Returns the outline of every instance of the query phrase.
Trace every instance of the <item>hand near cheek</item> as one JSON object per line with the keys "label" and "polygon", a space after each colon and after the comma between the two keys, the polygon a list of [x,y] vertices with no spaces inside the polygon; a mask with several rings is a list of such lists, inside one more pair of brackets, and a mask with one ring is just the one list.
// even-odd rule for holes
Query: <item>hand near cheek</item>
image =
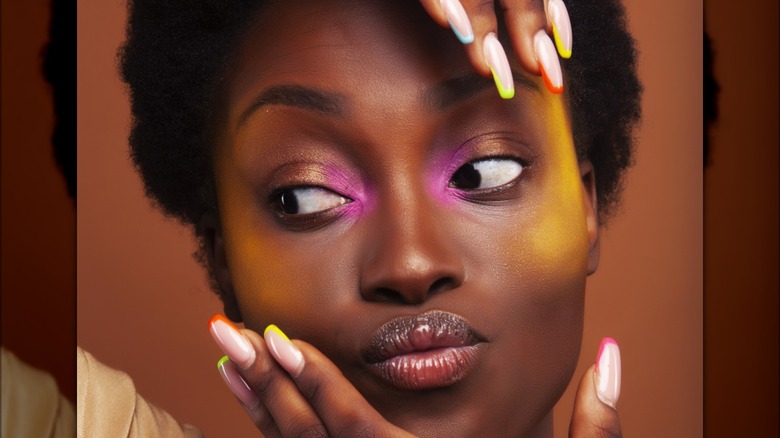
{"label": "hand near cheek", "polygon": [[217,315],[209,322],[209,328],[217,343],[227,355],[218,365],[221,374],[230,388],[264,436],[269,437],[325,436],[346,437],[358,436],[395,437],[412,436],[388,422],[372,407],[341,373],[333,363],[312,346],[302,341],[290,341],[276,326],[269,326],[263,337],[251,330],[239,330],[221,315]]}
{"label": "hand near cheek", "polygon": [[581,380],[576,395],[573,415],[570,425],[569,436],[577,438],[598,437],[622,437],[619,418],[615,407],[620,394],[621,366],[619,347],[612,338],[603,338],[596,363],[588,368]]}
{"label": "hand near cheek", "polygon": [[[572,48],[572,33],[568,13],[562,0],[496,0],[504,12],[504,16],[512,47],[523,68],[533,75],[542,75],[549,90],[557,94],[563,91],[562,73],[555,47],[562,58],[570,58]],[[495,2],[490,0],[419,0],[430,16],[440,25],[451,28],[459,40],[463,43],[471,63],[480,74],[493,77],[502,98],[509,99],[515,94],[512,75],[505,50],[497,38],[497,18],[495,12]],[[551,41],[550,33],[555,37],[555,44]]]}

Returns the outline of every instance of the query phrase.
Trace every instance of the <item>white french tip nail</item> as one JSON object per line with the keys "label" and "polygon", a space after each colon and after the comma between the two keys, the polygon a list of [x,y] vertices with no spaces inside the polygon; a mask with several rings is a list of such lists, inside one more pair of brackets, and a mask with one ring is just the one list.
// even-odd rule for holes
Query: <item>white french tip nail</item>
{"label": "white french tip nail", "polygon": [[601,343],[599,352],[597,357],[596,376],[596,390],[598,398],[605,404],[613,408],[615,408],[620,395],[621,385],[621,360],[619,347],[615,340],[611,338],[604,338]]}

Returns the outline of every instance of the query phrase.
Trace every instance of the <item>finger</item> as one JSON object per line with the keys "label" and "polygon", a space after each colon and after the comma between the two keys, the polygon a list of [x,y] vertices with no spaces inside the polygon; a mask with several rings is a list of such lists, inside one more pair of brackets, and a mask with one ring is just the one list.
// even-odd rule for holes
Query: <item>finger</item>
{"label": "finger", "polygon": [[459,0],[421,0],[421,4],[429,15],[441,26],[451,28],[457,38],[464,44],[469,44],[473,42],[474,38],[473,30],[468,15]]}
{"label": "finger", "polygon": [[594,437],[622,437],[618,413],[615,407],[620,394],[621,366],[619,347],[612,338],[603,338],[596,363],[587,370],[580,382],[575,399],[574,410],[569,432],[569,436],[577,438]]}
{"label": "finger", "polygon": [[[305,435],[324,436],[325,428],[312,408],[286,373],[279,367],[271,356],[263,339],[252,330],[239,330],[229,321],[221,315],[216,315],[209,323],[210,330],[219,347],[229,356],[231,363],[235,365],[232,370],[240,374],[241,380],[231,379],[228,385],[245,407],[258,428],[266,435],[297,436]],[[242,381],[258,399],[255,403],[241,386]],[[231,368],[223,366],[226,375],[230,376]],[[263,411],[257,411],[257,405],[263,405]]]}
{"label": "finger", "polygon": [[283,437],[316,436],[327,436],[326,428],[318,414],[287,373],[280,367],[272,356],[266,343],[260,335],[250,330],[242,330],[242,332],[257,350],[257,359],[252,367],[240,371],[268,410]]}
{"label": "finger", "polygon": [[497,37],[497,22],[495,14],[494,0],[449,0],[421,0],[422,4],[428,13],[441,25],[450,27],[461,42],[465,44],[465,50],[471,64],[479,74],[488,77],[492,76],[501,97],[507,99],[514,97],[514,83],[512,73],[505,50]]}
{"label": "finger", "polygon": [[503,11],[504,19],[514,52],[522,68],[534,75],[540,75],[539,63],[535,51],[535,35],[540,31],[546,30],[547,23],[543,0],[501,0]]}
{"label": "finger", "polygon": [[423,7],[436,22],[442,26],[451,28],[456,37],[464,44],[467,55],[477,72],[484,76],[491,76],[491,67],[485,59],[484,38],[491,33],[496,34],[497,24],[495,13],[494,0],[420,0]]}
{"label": "finger", "polygon": [[265,331],[264,336],[269,349],[276,360],[291,375],[300,391],[317,413],[330,435],[338,437],[366,436],[387,437],[410,436],[407,433],[387,422],[365,399],[343,375],[335,365],[314,347],[302,341],[290,341],[278,327],[271,325]]}
{"label": "finger", "polygon": [[228,356],[224,356],[217,364],[220,374],[228,387],[246,411],[252,421],[263,434],[266,438],[279,437],[281,434],[273,419],[268,411],[263,405],[258,397],[241,376],[235,364],[231,362]]}
{"label": "finger", "polygon": [[[501,56],[506,57],[504,49],[495,37],[497,33],[497,20],[495,12],[495,2],[491,0],[463,0],[463,6],[471,23],[474,35],[474,42],[465,47],[469,60],[479,74],[488,77],[492,75],[496,80],[496,71],[502,68],[498,60]],[[490,51],[498,51],[502,54],[490,56]],[[507,88],[511,84],[500,84],[497,80],[497,85]],[[498,45],[494,44],[493,38]]]}

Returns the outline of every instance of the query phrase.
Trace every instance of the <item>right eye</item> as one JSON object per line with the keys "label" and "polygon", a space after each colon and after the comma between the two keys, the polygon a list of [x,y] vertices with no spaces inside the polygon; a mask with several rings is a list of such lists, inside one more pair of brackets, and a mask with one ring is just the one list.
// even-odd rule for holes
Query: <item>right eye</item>
{"label": "right eye", "polygon": [[332,191],[321,187],[298,187],[278,191],[273,201],[280,212],[286,215],[302,215],[320,213],[351,202],[351,200]]}
{"label": "right eye", "polygon": [[452,177],[450,182],[450,186],[462,190],[477,190],[497,188],[507,185],[518,178],[525,167],[520,162],[514,159],[504,158],[487,158],[466,163],[457,170]]}

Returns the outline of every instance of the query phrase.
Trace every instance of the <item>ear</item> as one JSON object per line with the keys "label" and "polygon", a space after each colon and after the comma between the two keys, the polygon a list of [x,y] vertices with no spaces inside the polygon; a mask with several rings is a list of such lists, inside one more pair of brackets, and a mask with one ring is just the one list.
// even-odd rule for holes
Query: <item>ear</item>
{"label": "ear", "polygon": [[584,160],[579,163],[580,175],[583,187],[583,200],[585,208],[589,248],[588,261],[588,275],[595,273],[599,264],[600,253],[599,232],[598,207],[598,201],[595,180],[595,175],[592,163],[588,160]]}
{"label": "ear", "polygon": [[231,320],[235,322],[242,322],[243,319],[241,315],[235,294],[225,252],[224,240],[222,235],[221,226],[218,216],[215,212],[210,212],[203,215],[198,225],[199,233],[204,237],[204,241],[207,261],[210,272],[223,302],[225,315]]}

